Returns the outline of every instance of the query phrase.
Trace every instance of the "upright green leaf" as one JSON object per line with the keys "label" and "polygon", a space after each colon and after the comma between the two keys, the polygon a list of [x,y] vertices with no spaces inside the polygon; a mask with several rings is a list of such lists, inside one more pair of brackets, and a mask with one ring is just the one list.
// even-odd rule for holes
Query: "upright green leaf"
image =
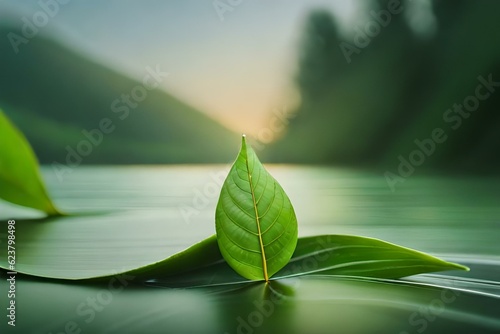
{"label": "upright green leaf", "polygon": [[251,146],[246,143],[246,139],[243,134],[241,150],[223,185],[216,210],[216,225],[217,239],[222,256],[233,269],[243,277],[253,280],[267,280],[287,264],[295,250],[298,234],[296,217],[291,202],[278,182],[267,172],[258,159]]}
{"label": "upright green leaf", "polygon": [[7,201],[20,205],[40,210],[52,215],[57,215],[59,212],[50,199],[38,170],[38,163],[34,153],[29,143],[23,135],[8,119],[0,109],[0,197]]}

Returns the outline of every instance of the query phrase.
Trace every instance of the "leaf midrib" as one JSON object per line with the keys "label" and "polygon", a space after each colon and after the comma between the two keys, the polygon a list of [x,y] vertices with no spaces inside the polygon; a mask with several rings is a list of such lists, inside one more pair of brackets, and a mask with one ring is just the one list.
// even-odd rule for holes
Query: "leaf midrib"
{"label": "leaf midrib", "polygon": [[245,164],[248,177],[253,206],[255,212],[255,216],[258,232],[259,243],[261,251],[262,261],[263,272],[265,281],[269,281],[267,270],[267,262],[265,252],[260,225],[259,214],[255,197],[255,194],[252,181],[252,177],[249,166],[248,161],[249,160],[248,151],[246,151]]}

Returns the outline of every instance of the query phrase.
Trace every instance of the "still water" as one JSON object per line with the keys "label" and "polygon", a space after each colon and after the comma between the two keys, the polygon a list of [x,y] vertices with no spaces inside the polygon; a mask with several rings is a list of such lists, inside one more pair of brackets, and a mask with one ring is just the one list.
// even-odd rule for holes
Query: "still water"
{"label": "still water", "polygon": [[[500,178],[414,175],[391,191],[382,175],[365,171],[320,167],[278,166],[267,167],[289,195],[298,217],[300,236],[327,234],[353,234],[377,238],[420,250],[471,267],[471,272],[451,272],[415,276],[400,280],[357,279],[346,277],[311,276],[277,281],[269,285],[258,283],[199,288],[171,289],[156,283],[139,286],[130,284],[127,276],[112,284],[89,285],[18,277],[16,283],[17,316],[15,329],[7,325],[2,313],[1,333],[315,333],[500,333]],[[50,167],[41,168],[50,192],[58,206],[74,216],[45,220],[39,213],[0,202],[0,221],[16,218],[16,270],[51,276],[63,275],[74,278],[118,272],[160,260],[213,234],[215,207],[221,185],[229,166],[208,166],[128,167],[78,167],[60,180]],[[0,281],[0,309],[6,310],[7,281]],[[5,244],[5,227],[0,232],[0,248]],[[5,252],[1,250],[0,263],[5,264]]]}

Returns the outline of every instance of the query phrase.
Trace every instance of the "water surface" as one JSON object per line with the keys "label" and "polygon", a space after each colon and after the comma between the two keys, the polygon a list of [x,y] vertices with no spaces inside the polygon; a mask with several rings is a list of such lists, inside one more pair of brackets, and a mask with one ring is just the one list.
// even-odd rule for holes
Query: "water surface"
{"label": "water surface", "polygon": [[[498,243],[500,223],[500,178],[414,175],[391,192],[382,175],[364,171],[321,167],[269,166],[269,170],[282,185],[293,203],[299,222],[299,234],[303,236],[323,234],[354,234],[378,238],[423,251],[470,266],[471,272],[451,272],[416,276],[400,280],[375,280],[320,276],[286,279],[267,285],[260,283],[198,288],[171,289],[156,281],[142,286],[128,284],[126,276],[114,286],[73,284],[17,277],[18,314],[16,333],[57,333],[74,328],[90,333],[270,333],[280,332],[301,333],[483,333],[500,331],[500,260]],[[66,211],[80,215],[46,220],[39,213],[0,203],[0,220],[16,217],[17,270],[52,275],[70,271],[74,277],[112,273],[160,260],[214,233],[214,213],[220,187],[229,166],[109,167],[77,167],[60,181],[50,167],[43,167],[43,174],[55,202]],[[0,284],[0,294],[6,294],[7,285],[3,279]],[[0,230],[0,246],[5,244],[5,230]],[[6,310],[5,298],[1,298],[1,309]],[[1,327],[13,332],[3,321]],[[6,261],[2,250],[0,261]]]}

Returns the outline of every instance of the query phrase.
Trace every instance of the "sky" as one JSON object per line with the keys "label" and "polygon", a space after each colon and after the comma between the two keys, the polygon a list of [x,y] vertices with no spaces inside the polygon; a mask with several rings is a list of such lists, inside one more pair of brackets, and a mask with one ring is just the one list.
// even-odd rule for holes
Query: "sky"
{"label": "sky", "polygon": [[[50,36],[98,62],[139,79],[145,75],[147,66],[153,67],[158,66],[169,75],[162,88],[236,131],[254,134],[264,127],[275,110],[291,109],[298,99],[293,84],[298,46],[305,19],[310,10],[317,8],[330,9],[342,26],[347,27],[361,9],[355,1],[327,0],[220,0],[228,11],[217,11],[212,0],[152,1],[97,1],[66,0],[67,4],[61,4],[58,11],[45,27],[41,28],[40,35]],[[8,21],[15,26],[22,27],[22,17],[32,18],[35,13],[41,9],[39,1],[2,0],[0,4],[0,13],[9,13]]]}

